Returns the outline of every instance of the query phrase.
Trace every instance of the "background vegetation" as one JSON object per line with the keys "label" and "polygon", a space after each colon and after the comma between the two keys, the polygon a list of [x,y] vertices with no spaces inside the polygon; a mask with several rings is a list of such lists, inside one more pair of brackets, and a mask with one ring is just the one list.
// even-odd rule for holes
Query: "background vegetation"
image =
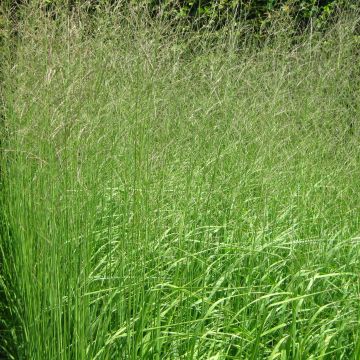
{"label": "background vegetation", "polygon": [[[91,3],[65,4],[53,2],[2,6],[1,153],[1,349],[11,359],[359,359],[360,350],[360,330],[359,226],[360,214],[359,61],[359,12],[349,4],[298,2],[266,2],[240,3],[252,15],[246,16],[229,2],[183,2],[178,6],[162,3],[175,11],[161,12],[158,3]],[[297,5],[301,11],[303,22],[290,10]],[[318,8],[306,18],[309,3]]]}

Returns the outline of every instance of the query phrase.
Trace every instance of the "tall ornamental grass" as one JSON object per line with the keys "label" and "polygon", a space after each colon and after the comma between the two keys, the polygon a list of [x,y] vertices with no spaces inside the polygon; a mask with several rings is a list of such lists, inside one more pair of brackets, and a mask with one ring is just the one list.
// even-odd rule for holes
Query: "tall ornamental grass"
{"label": "tall ornamental grass", "polygon": [[38,360],[183,359],[205,360],[236,359],[360,359],[360,282],[359,278],[360,238],[359,38],[355,33],[358,17],[345,14],[325,33],[317,33],[310,29],[299,36],[294,24],[285,18],[275,19],[264,40],[258,41],[244,23],[231,23],[217,31],[206,29],[188,30],[161,17],[151,19],[140,9],[101,9],[89,14],[78,8],[57,11],[56,16],[30,5],[19,8],[16,32],[4,45],[3,82],[3,121],[1,131],[1,284],[4,310],[2,347],[10,359]]}

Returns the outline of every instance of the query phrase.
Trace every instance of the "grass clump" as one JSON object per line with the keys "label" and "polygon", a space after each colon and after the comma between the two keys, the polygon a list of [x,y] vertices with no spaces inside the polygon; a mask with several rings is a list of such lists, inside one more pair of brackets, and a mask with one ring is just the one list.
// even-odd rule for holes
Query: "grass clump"
{"label": "grass clump", "polygon": [[89,17],[79,9],[52,17],[29,5],[20,11],[16,38],[10,43],[13,51],[4,65],[4,114],[2,156],[2,285],[11,316],[2,345],[11,359],[355,359],[360,355],[359,324],[359,245],[360,187],[359,107],[356,19],[343,16],[326,34],[307,33],[300,37],[289,37],[293,26],[286,22],[273,27],[264,43],[255,45],[250,35],[242,35],[241,23],[217,33],[185,33],[175,25],[132,13],[102,10]]}

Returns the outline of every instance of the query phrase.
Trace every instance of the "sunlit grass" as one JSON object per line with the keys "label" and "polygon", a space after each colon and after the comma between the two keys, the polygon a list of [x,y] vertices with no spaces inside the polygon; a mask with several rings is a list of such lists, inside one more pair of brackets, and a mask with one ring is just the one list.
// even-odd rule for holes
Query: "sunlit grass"
{"label": "sunlit grass", "polygon": [[359,282],[360,154],[358,120],[359,110],[357,39],[353,34],[351,19],[340,21],[326,35],[308,34],[291,44],[287,36],[292,26],[275,28],[267,43],[254,47],[234,27],[216,35],[210,33],[184,34],[173,24],[145,21],[143,16],[99,13],[91,22],[84,15],[60,16],[54,21],[37,10],[28,9],[20,22],[16,52],[6,64],[4,88],[5,114],[2,149],[3,186],[1,196],[5,224],[0,247],[3,253],[2,282],[11,316],[3,345],[13,359],[358,359],[360,352],[359,327]]}

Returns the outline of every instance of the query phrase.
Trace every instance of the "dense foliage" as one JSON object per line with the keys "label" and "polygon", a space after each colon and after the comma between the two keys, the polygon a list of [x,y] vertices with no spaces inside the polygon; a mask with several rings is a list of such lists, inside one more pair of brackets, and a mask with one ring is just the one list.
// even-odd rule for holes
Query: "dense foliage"
{"label": "dense foliage", "polygon": [[181,0],[177,1],[169,0],[146,0],[142,2],[151,8],[156,8],[157,10],[174,12],[177,16],[184,17],[199,17],[220,25],[230,18],[239,18],[254,21],[260,26],[271,20],[276,13],[281,12],[285,14],[296,18],[303,24],[312,19],[316,19],[316,25],[320,27],[324,25],[330,17],[334,15],[337,9],[351,6],[351,2],[342,0],[243,0]]}
{"label": "dense foliage", "polygon": [[[124,0],[90,0],[86,1],[70,0],[65,1],[61,0],[37,0],[39,4],[44,6],[48,9],[53,9],[55,6],[64,5],[71,9],[79,5],[83,8],[91,12],[100,7],[105,5],[120,6],[128,6],[125,4],[130,3],[135,7],[140,7],[144,10],[145,9],[155,16],[161,15],[166,17],[185,18],[192,21],[197,20],[201,17],[202,23],[210,24],[216,27],[222,27],[229,19],[245,19],[253,23],[258,27],[264,26],[280,13],[294,18],[303,26],[312,21],[314,26],[320,28],[326,25],[329,20],[334,18],[339,10],[353,10],[359,7],[358,1],[354,0]],[[28,2],[23,0],[4,0],[3,6],[16,10],[20,6]]]}
{"label": "dense foliage", "polygon": [[128,3],[70,2],[50,0],[37,2],[3,1],[1,20],[0,297],[0,358],[27,360],[221,360],[240,359],[303,360],[359,359],[360,349],[360,139],[359,116],[360,111],[359,18],[349,2],[274,1],[210,2],[137,1],[127,8]]}

